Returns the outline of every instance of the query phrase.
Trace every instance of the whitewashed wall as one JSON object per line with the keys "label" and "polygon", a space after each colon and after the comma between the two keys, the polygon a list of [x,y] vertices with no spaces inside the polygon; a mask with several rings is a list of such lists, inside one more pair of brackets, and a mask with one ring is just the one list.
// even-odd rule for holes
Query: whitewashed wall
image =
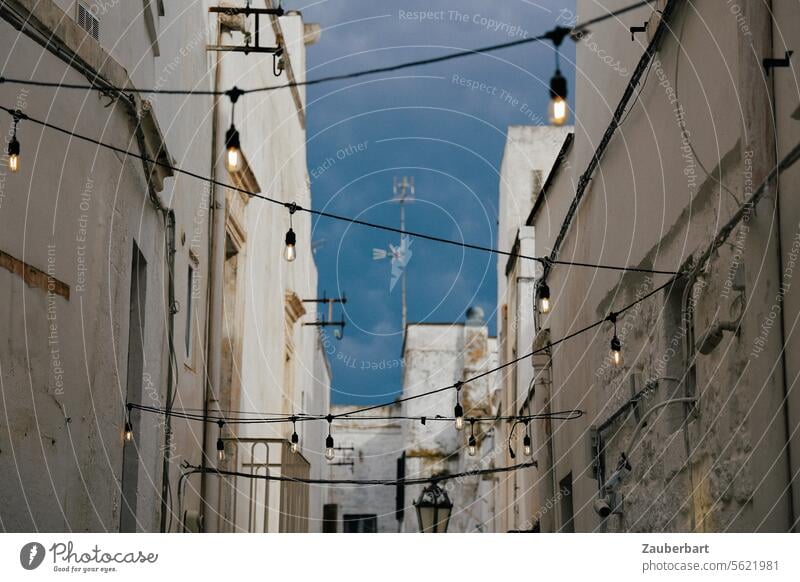
{"label": "whitewashed wall", "polygon": [[[336,446],[355,450],[340,450],[329,468],[332,479],[395,479],[397,475],[397,460],[404,451],[402,425],[401,421],[365,421],[349,420],[334,423],[333,433]],[[395,533],[400,531],[396,511],[397,487],[378,485],[372,486],[328,485],[326,503],[337,505],[338,518],[337,531],[342,533],[344,517],[348,515],[375,515],[377,519],[377,533]],[[394,416],[400,413],[400,405],[392,405],[379,408],[370,413],[376,416]],[[333,415],[352,411],[355,406],[333,406]],[[414,513],[410,501],[406,498],[405,514]],[[334,463],[352,463],[352,465],[338,465]]]}

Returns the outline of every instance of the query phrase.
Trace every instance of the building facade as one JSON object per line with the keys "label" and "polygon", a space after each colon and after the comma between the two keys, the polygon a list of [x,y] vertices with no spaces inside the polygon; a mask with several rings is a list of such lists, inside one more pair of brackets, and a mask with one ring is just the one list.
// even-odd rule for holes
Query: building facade
{"label": "building facade", "polygon": [[[406,479],[460,473],[475,469],[494,467],[498,464],[491,423],[469,423],[469,417],[485,417],[494,415],[493,398],[496,384],[492,374],[476,381],[465,383],[458,393],[466,421],[464,429],[458,432],[452,422],[435,421],[435,415],[452,416],[456,401],[455,390],[447,390],[425,398],[402,402],[403,416],[428,417],[427,423],[407,421],[403,426]],[[497,340],[489,335],[482,308],[474,307],[468,310],[465,322],[446,324],[409,324],[406,329],[403,352],[404,363],[402,396],[406,398],[466,380],[496,366]],[[499,483],[480,474],[447,481],[443,486],[452,500],[458,503],[453,507],[448,532],[490,531],[493,512],[491,489]],[[422,485],[405,486],[405,510],[402,531],[419,532],[418,519],[412,503],[419,498],[423,489]],[[468,454],[468,437],[474,432],[478,449],[475,457]],[[499,474],[500,482],[505,475]]]}
{"label": "building facade", "polygon": [[[209,14],[210,2],[198,2],[181,11],[159,0],[115,3],[65,0],[11,0],[0,5],[0,41],[7,56],[3,77],[98,86],[98,91],[2,84],[0,105],[23,113],[15,133],[22,147],[19,171],[11,172],[4,158],[0,183],[0,290],[5,306],[0,364],[3,419],[0,432],[0,469],[9,477],[0,486],[0,515],[8,531],[307,531],[321,528],[322,496],[303,487],[233,487],[216,473],[187,473],[186,465],[217,469],[216,439],[224,438],[226,458],[220,468],[236,470],[249,461],[272,474],[323,476],[328,469],[311,447],[292,457],[286,455],[291,426],[259,431],[255,425],[203,423],[162,413],[170,409],[231,418],[247,412],[327,412],[330,377],[322,341],[305,301],[316,297],[316,271],[311,254],[309,216],[294,215],[298,258],[289,265],[281,257],[289,213],[241,195],[237,188],[309,206],[310,197],[305,158],[304,92],[296,89],[270,92],[256,99],[241,98],[236,113],[245,164],[232,173],[222,163],[231,108],[227,98],[119,91],[115,88],[225,90],[234,85],[273,84],[304,78],[306,43],[317,36],[297,12],[262,20],[262,43],[283,43],[285,68],[277,78],[272,56],[229,54],[221,58],[209,46],[241,43],[251,24]],[[110,145],[117,151],[39,125],[36,119]],[[4,152],[13,132],[12,117],[3,113]],[[214,187],[172,168],[217,180]],[[125,408],[128,403],[150,407],[160,413]],[[305,435],[310,443],[320,439],[316,426]]]}
{"label": "building facade", "polygon": [[[662,274],[550,264],[534,270],[537,286],[545,280],[551,292],[551,311],[533,311],[535,336],[522,351],[542,350],[527,364],[532,382],[529,397],[534,413],[577,408],[586,414],[571,422],[533,421],[534,452],[540,467],[519,492],[500,491],[496,504],[520,507],[522,524],[535,531],[794,531],[798,520],[798,425],[800,402],[796,388],[798,293],[790,284],[798,247],[797,167],[774,173],[775,166],[797,158],[793,151],[800,139],[797,90],[790,69],[765,69],[764,58],[780,56],[797,44],[796,31],[779,25],[800,17],[794,3],[743,3],[732,10],[729,3],[693,3],[663,0],[620,17],[628,25],[649,24],[634,42],[602,23],[577,40],[575,132],[554,149],[555,161],[517,237],[530,253],[568,261],[666,271]],[[582,20],[622,6],[624,1],[578,2]],[[630,75],[606,66],[592,46],[620,58]],[[622,345],[623,364],[614,366],[608,353],[615,332]],[[598,321],[599,325],[561,344],[557,341]],[[511,264],[505,271],[511,275],[523,266]],[[500,529],[514,527],[508,517]]]}
{"label": "building facade", "polygon": [[[500,214],[498,225],[498,248],[513,249],[516,254],[531,256],[541,254],[537,248],[533,228],[526,223],[550,174],[550,169],[562,150],[562,145],[572,139],[572,127],[528,126],[512,126],[508,128],[507,141],[501,165],[499,194]],[[498,358],[503,362],[513,361],[530,351],[535,331],[534,300],[536,278],[541,272],[539,265],[533,261],[510,259],[498,261]],[[534,523],[529,519],[532,485],[539,477],[539,468],[531,468],[507,475],[494,491],[497,498],[495,524],[497,531],[526,531],[534,528]],[[495,396],[495,407],[502,416],[515,416],[529,414],[534,383],[542,380],[541,376],[535,378],[533,370],[526,359],[521,365],[513,366],[497,375],[500,387]],[[528,427],[517,426],[511,449],[517,453],[522,451],[522,438]],[[515,462],[507,446],[500,453],[507,466]],[[501,421],[495,428],[501,435],[510,433],[510,427]]]}
{"label": "building facade", "polygon": [[[334,434],[337,456],[330,464],[331,477],[337,480],[361,479],[372,480],[384,480],[402,476],[402,467],[404,447],[402,421],[398,420],[377,421],[373,420],[358,420],[354,419],[334,424]],[[399,533],[406,508],[403,488],[397,486],[375,485],[362,487],[344,484],[328,486],[326,532],[363,533]],[[401,405],[395,404],[376,408],[370,415],[382,417],[398,417],[401,413]],[[332,415],[347,414],[358,407],[338,405],[332,407]]]}

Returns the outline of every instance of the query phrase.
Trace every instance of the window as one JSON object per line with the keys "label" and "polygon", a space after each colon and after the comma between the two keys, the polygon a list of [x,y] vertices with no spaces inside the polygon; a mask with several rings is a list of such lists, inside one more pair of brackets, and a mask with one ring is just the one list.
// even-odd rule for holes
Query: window
{"label": "window", "polygon": [[[694,308],[697,295],[694,293],[687,297],[687,304],[683,303],[687,284],[686,279],[679,279],[671,287],[665,301],[663,333],[661,356],[657,362],[656,375],[659,397],[665,400],[695,395],[696,371],[693,359],[687,360],[685,346],[687,329],[694,327]],[[680,429],[687,417],[687,407],[683,404],[672,404],[663,412],[664,426],[672,433]],[[694,287],[693,292],[702,291],[700,287]]]}
{"label": "window", "polygon": [[377,533],[377,514],[345,514],[343,517],[343,531],[346,533]]}
{"label": "window", "polygon": [[99,40],[99,20],[83,2],[77,2],[77,24],[83,29],[92,37],[96,40]]}
{"label": "window", "polygon": [[323,527],[322,529],[323,533],[337,533],[338,511],[338,504],[325,504],[323,507]]}
{"label": "window", "polygon": [[566,533],[575,533],[574,521],[573,500],[573,489],[572,476],[571,472],[560,482],[559,491],[561,515],[561,526],[560,531]]}
{"label": "window", "polygon": [[195,270],[191,263],[188,267],[187,276],[186,302],[185,317],[185,354],[187,361],[191,362],[192,357],[193,339],[193,286]]}

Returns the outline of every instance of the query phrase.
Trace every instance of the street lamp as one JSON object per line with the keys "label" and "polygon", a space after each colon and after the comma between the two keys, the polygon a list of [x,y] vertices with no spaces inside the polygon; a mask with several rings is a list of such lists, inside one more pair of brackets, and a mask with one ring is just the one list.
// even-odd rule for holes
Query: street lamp
{"label": "street lamp", "polygon": [[446,492],[435,483],[433,483],[424,489],[418,501],[414,504],[416,508],[420,531],[422,533],[446,533],[452,509],[452,504]]}

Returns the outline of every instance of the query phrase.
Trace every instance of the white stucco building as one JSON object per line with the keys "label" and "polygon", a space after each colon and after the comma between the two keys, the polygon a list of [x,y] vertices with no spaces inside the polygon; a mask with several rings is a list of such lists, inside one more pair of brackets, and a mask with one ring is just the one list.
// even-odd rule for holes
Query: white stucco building
{"label": "white stucco building", "polygon": [[[629,94],[621,128],[611,118],[631,79],[603,63],[588,43],[578,41],[574,140],[569,136],[552,149],[555,161],[516,236],[532,254],[579,262],[687,272],[660,291],[671,276],[554,264],[544,271],[515,262],[507,268],[509,290],[523,268],[549,284],[552,308],[548,314],[536,313],[534,336],[516,347],[522,353],[541,348],[543,352],[519,371],[535,379],[526,395],[534,413],[577,408],[586,412],[581,419],[560,423],[538,420],[533,423],[534,452],[539,463],[537,478],[511,490],[498,490],[497,504],[507,509],[498,530],[521,528],[534,531],[792,531],[798,522],[797,441],[800,404],[796,387],[798,294],[789,282],[798,247],[797,167],[770,174],[800,141],[797,89],[790,69],[765,70],[763,60],[797,46],[797,29],[782,25],[800,18],[796,3],[772,3],[772,14],[762,2],[741,3],[734,13],[728,3],[692,3],[659,0],[657,13],[647,6],[619,17],[624,25],[649,24],[634,43],[611,21],[591,27],[592,45],[620,58],[626,71],[649,71],[650,82]],[[548,345],[647,296],[616,319],[625,364],[615,368],[609,362],[610,320],[557,346]],[[578,11],[585,20],[626,4],[622,1],[593,2],[578,1]],[[501,345],[516,341],[511,330],[501,337]],[[523,397],[509,386],[507,400]],[[654,59],[641,56],[650,42]],[[501,347],[501,360],[511,355]]]}
{"label": "white stucco building", "polygon": [[[286,208],[255,201],[229,187],[215,185],[172,170],[172,166],[242,189],[310,206],[305,154],[304,90],[295,88],[239,98],[236,115],[246,162],[238,172],[228,172],[222,162],[231,109],[227,97],[173,95],[115,91],[113,87],[207,91],[282,83],[305,78],[305,46],[319,35],[297,12],[261,19],[261,45],[283,43],[285,70],[276,78],[272,55],[208,52],[210,44],[242,44],[242,31],[252,32],[252,24],[208,14],[212,2],[196,2],[183,10],[161,0],[109,3],[78,0],[10,0],[0,5],[0,45],[7,56],[1,71],[4,77],[97,86],[103,91],[40,87],[11,83],[0,85],[0,104],[31,117],[20,121],[16,133],[22,147],[20,171],[11,173],[5,159],[0,171],[0,296],[7,307],[0,326],[7,331],[0,349],[0,389],[3,395],[0,437],[0,470],[9,477],[0,484],[0,514],[6,531],[321,531],[323,498],[319,492],[295,486],[233,488],[216,474],[191,474],[181,480],[186,464],[217,468],[215,441],[221,433],[226,443],[225,469],[240,469],[248,459],[274,473],[324,477],[328,469],[312,444],[320,442],[320,426],[308,427],[300,455],[285,456],[291,425],[215,425],[134,409],[129,413],[133,439],[125,441],[126,403],[232,418],[248,413],[327,412],[330,372],[318,328],[302,325],[317,316],[303,301],[316,298],[316,269],[312,260],[308,215],[294,215],[298,259],[289,265],[281,257],[289,221]],[[120,148],[116,152],[38,125],[34,118]],[[12,133],[11,116],[1,114],[0,128],[8,141]],[[269,458],[249,458],[252,443],[269,453]]]}
{"label": "white stucco building", "polygon": [[[405,474],[407,479],[457,473],[476,468],[495,467],[494,448],[487,445],[491,437],[492,424],[488,423],[474,423],[474,432],[480,453],[472,458],[467,453],[467,439],[472,429],[469,417],[486,417],[494,414],[493,395],[496,386],[495,378],[489,376],[463,385],[459,397],[467,422],[463,431],[457,431],[453,423],[433,420],[436,415],[452,416],[456,401],[456,390],[447,390],[428,397],[407,401],[402,404],[404,416],[426,416],[429,420],[424,425],[420,422],[404,422],[403,439],[405,450]],[[475,307],[468,310],[466,321],[446,324],[412,323],[407,326],[403,350],[404,366],[402,397],[408,397],[464,381],[495,366],[497,351],[496,339],[489,336],[482,309]],[[481,476],[471,476],[447,482],[444,486],[455,503],[448,531],[455,532],[487,531],[492,518],[490,489],[496,483]],[[421,494],[423,485],[406,486],[403,531],[414,532],[419,530],[417,516],[412,504]]]}
{"label": "white stucco building", "polygon": [[[337,454],[335,459],[329,464],[331,478],[338,480],[358,479],[379,480],[399,478],[404,450],[402,420],[352,420],[334,423],[333,431]],[[364,533],[399,533],[403,513],[408,510],[404,505],[402,487],[382,485],[358,486],[344,484],[327,486],[327,532]],[[395,417],[401,414],[401,405],[394,404],[378,408],[370,412],[371,416],[386,417]],[[332,407],[332,414],[338,415],[347,413],[359,407],[338,405]]]}

